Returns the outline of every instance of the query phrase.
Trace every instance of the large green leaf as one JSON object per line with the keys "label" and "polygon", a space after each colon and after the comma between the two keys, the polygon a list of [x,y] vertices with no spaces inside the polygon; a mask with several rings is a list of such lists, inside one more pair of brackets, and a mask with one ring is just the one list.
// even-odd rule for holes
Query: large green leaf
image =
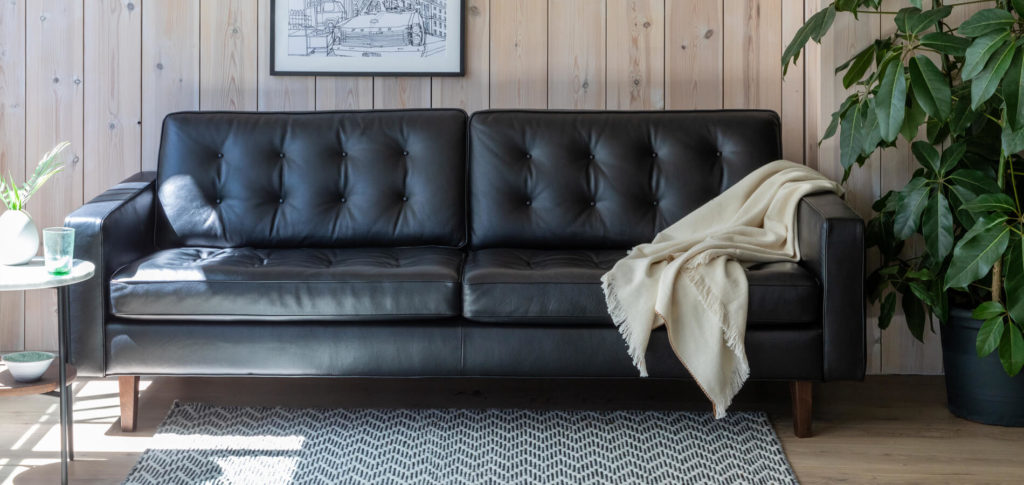
{"label": "large green leaf", "polygon": [[890,324],[895,311],[897,300],[897,293],[891,292],[884,297],[880,306],[879,325],[880,329],[886,329]]}
{"label": "large green leaf", "polygon": [[996,52],[988,62],[985,67],[973,80],[971,84],[971,105],[973,109],[978,109],[979,106],[990,98],[1002,82],[1003,77],[1009,68],[1017,49],[1016,43],[1007,43],[1005,47]]}
{"label": "large green leaf", "polygon": [[935,147],[926,141],[915,141],[911,146],[911,150],[915,157],[921,165],[936,173],[940,171],[941,158],[939,153]]}
{"label": "large green leaf", "polygon": [[953,256],[946,274],[944,288],[962,288],[985,276],[1005,251],[1009,242],[1010,230],[1006,223],[1007,217],[986,215],[979,218],[975,224],[962,238],[954,249]]}
{"label": "large green leaf", "polygon": [[874,60],[875,50],[873,45],[865,49],[859,54],[853,58],[846,73],[842,79],[844,88],[849,88],[854,84],[861,79]]}
{"label": "large green leaf", "polygon": [[990,354],[997,349],[1003,336],[1004,328],[1003,318],[998,316],[985,320],[978,332],[976,342],[976,352],[979,357],[984,357]]}
{"label": "large green leaf", "polygon": [[926,249],[935,261],[943,261],[952,249],[954,240],[953,223],[953,217],[947,200],[940,190],[936,192],[930,197],[922,219],[922,233],[925,239]]}
{"label": "large green leaf", "polygon": [[830,5],[810,17],[798,30],[791,41],[784,50],[782,58],[783,74],[785,75],[791,62],[795,62],[799,57],[801,51],[809,40],[813,39],[816,42],[820,43],[822,38],[832,26],[836,13],[835,7]]}
{"label": "large green leaf", "polygon": [[915,177],[900,191],[900,202],[894,218],[894,235],[901,240],[908,239],[917,231],[922,214],[927,206],[929,189],[927,185],[927,180],[921,177]]}
{"label": "large green leaf", "polygon": [[948,117],[952,108],[952,100],[949,81],[927,56],[919,55],[909,60],[910,81],[913,88],[915,99],[929,116],[942,120]]}
{"label": "large green leaf", "polygon": [[967,48],[971,45],[971,40],[954,35],[940,32],[932,32],[921,37],[920,41],[921,45],[935,50],[947,55],[959,57],[964,56]]}
{"label": "large green leaf", "polygon": [[1015,55],[1011,64],[1002,82],[1002,96],[1006,106],[1006,118],[1013,130],[1017,131],[1024,127],[1024,49],[1019,49]]}
{"label": "large green leaf", "polygon": [[1020,15],[1024,14],[1024,0],[1011,0],[1011,6],[1012,4],[1014,10]]}
{"label": "large green leaf", "polygon": [[978,38],[973,41],[966,51],[964,64],[961,70],[961,77],[965,80],[969,80],[976,76],[982,71],[993,54],[1011,40],[1011,34],[1007,31],[1001,32],[994,32]]}
{"label": "large green leaf", "polygon": [[958,31],[960,34],[968,37],[977,37],[995,31],[1008,31],[1016,21],[1016,17],[1005,10],[997,8],[992,8],[976,12],[973,16],[965,21],[959,26]]}
{"label": "large green leaf", "polygon": [[1001,303],[994,301],[988,301],[982,303],[972,311],[972,317],[981,320],[985,320],[1001,316],[1005,313],[1005,309]]}
{"label": "large green leaf", "polygon": [[917,34],[934,26],[937,21],[949,16],[952,11],[952,6],[948,6],[924,11],[917,7],[907,7],[899,10],[895,16],[894,21],[897,26],[898,31],[907,34]]}
{"label": "large green leaf", "polygon": [[1004,286],[1006,293],[1007,311],[1013,320],[1020,323],[1024,323],[1024,243],[1020,237],[1014,237],[1004,261]]}
{"label": "large green leaf", "polygon": [[832,137],[838,129],[840,121],[845,114],[853,104],[859,100],[858,94],[855,93],[848,96],[840,107],[840,109],[832,113],[830,123],[826,129],[821,139],[822,141]]}
{"label": "large green leaf", "polygon": [[867,100],[867,107],[861,113],[864,118],[860,126],[862,132],[862,138],[861,155],[866,157],[872,154],[877,148],[882,139],[881,135],[879,119],[877,115],[876,101],[873,97]]}
{"label": "large green leaf", "polygon": [[961,226],[970,227],[975,223],[976,217],[963,207],[978,196],[961,185],[950,185],[948,197],[950,199],[955,218]]}
{"label": "large green leaf", "polygon": [[854,165],[860,154],[864,139],[862,127],[865,118],[862,113],[868,108],[867,103],[860,101],[856,101],[841,119],[840,128],[840,162],[844,169],[848,169]]}
{"label": "large green leaf", "polygon": [[981,195],[964,205],[965,209],[971,212],[980,214],[992,212],[999,213],[1009,216],[1016,212],[1016,208],[1013,199],[1003,193],[990,193]]}
{"label": "large green leaf", "polygon": [[1001,129],[1000,146],[1002,153],[1008,156],[1012,155],[1024,150],[1024,128],[1017,130],[1013,130],[1009,123],[1005,123]]}
{"label": "large green leaf", "polygon": [[913,292],[904,292],[902,296],[902,304],[908,328],[913,336],[919,341],[923,341],[923,334],[926,317],[926,313],[920,301]]}
{"label": "large green leaf", "polygon": [[1000,192],[1001,190],[993,177],[991,177],[980,171],[971,169],[960,169],[955,171],[950,175],[949,180],[952,184],[963,187],[968,190],[976,196],[980,194]]}
{"label": "large green leaf", "polygon": [[904,119],[906,107],[907,84],[903,67],[898,58],[886,64],[878,91],[875,98],[875,114],[878,120],[880,136],[884,140],[888,142],[894,141],[898,135]]}
{"label": "large green leaf", "polygon": [[967,144],[961,141],[950,145],[942,152],[939,173],[940,175],[944,175],[958,163],[963,157],[966,152]]}
{"label": "large green leaf", "polygon": [[906,112],[900,131],[901,136],[910,143],[917,137],[920,126],[925,120],[927,115],[920,105],[916,96],[910,96],[910,105]]}
{"label": "large green leaf", "polygon": [[1021,331],[1013,325],[1008,325],[1005,330],[1002,337],[999,348],[999,357],[1004,369],[1010,377],[1016,376],[1024,365],[1024,337],[1022,337]]}

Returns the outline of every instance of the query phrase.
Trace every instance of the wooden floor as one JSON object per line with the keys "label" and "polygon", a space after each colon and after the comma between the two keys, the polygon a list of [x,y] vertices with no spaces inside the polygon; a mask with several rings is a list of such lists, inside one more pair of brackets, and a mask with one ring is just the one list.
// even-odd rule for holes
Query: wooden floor
{"label": "wooden floor", "polygon": [[[612,408],[705,410],[709,409],[692,383],[661,381],[442,380],[432,379],[384,380],[159,378],[142,380],[139,432],[123,435],[117,422],[117,379],[83,381],[75,384],[75,417],[76,461],[71,465],[72,483],[120,483],[147,444],[174,399],[230,405],[328,407],[509,407],[607,409]],[[793,438],[787,388],[784,383],[748,383],[733,409],[763,409],[770,413],[795,471],[803,484],[828,483],[1024,483],[1024,430],[986,426],[953,418],[945,408],[942,377],[887,376],[869,378],[865,383],[835,383],[815,386],[815,437],[808,439]],[[54,484],[59,477],[58,400],[53,397],[45,395],[0,399],[0,484]]]}

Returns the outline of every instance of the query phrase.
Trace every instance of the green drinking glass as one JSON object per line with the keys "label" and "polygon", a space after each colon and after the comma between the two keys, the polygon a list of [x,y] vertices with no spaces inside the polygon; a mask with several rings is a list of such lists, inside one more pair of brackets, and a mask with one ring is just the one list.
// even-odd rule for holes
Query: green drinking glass
{"label": "green drinking glass", "polygon": [[44,265],[47,272],[54,275],[65,275],[69,273],[71,269],[73,261],[74,239],[74,229],[65,227],[53,227],[43,229],[44,261]]}

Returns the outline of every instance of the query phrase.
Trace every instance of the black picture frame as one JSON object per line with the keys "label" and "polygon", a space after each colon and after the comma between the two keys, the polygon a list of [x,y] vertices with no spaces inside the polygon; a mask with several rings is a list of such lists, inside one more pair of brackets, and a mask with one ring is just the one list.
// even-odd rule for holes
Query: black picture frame
{"label": "black picture frame", "polygon": [[[276,18],[278,1],[286,2],[290,0],[270,0],[269,50],[270,58],[270,74],[276,76],[384,76],[407,77],[457,77],[465,75],[466,41],[466,0],[446,0],[446,5],[453,2],[457,5],[458,11],[457,19],[453,21],[450,16],[446,16],[446,31],[452,26],[457,26],[459,30],[459,44],[456,50],[458,54],[458,65],[457,70],[434,71],[395,71],[387,70],[331,71],[296,69],[280,69],[276,58],[277,42],[279,38]],[[346,0],[321,0],[325,2],[341,3]],[[346,57],[338,56],[339,62],[343,62]],[[413,2],[429,0],[404,0]]]}

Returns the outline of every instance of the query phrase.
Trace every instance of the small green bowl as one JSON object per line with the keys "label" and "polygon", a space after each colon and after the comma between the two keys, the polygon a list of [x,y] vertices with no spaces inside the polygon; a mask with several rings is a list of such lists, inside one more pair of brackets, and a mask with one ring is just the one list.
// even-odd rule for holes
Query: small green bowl
{"label": "small green bowl", "polygon": [[46,371],[50,366],[55,357],[53,353],[37,351],[24,351],[5,355],[1,358],[7,366],[15,380],[19,382],[32,382],[38,380]]}

